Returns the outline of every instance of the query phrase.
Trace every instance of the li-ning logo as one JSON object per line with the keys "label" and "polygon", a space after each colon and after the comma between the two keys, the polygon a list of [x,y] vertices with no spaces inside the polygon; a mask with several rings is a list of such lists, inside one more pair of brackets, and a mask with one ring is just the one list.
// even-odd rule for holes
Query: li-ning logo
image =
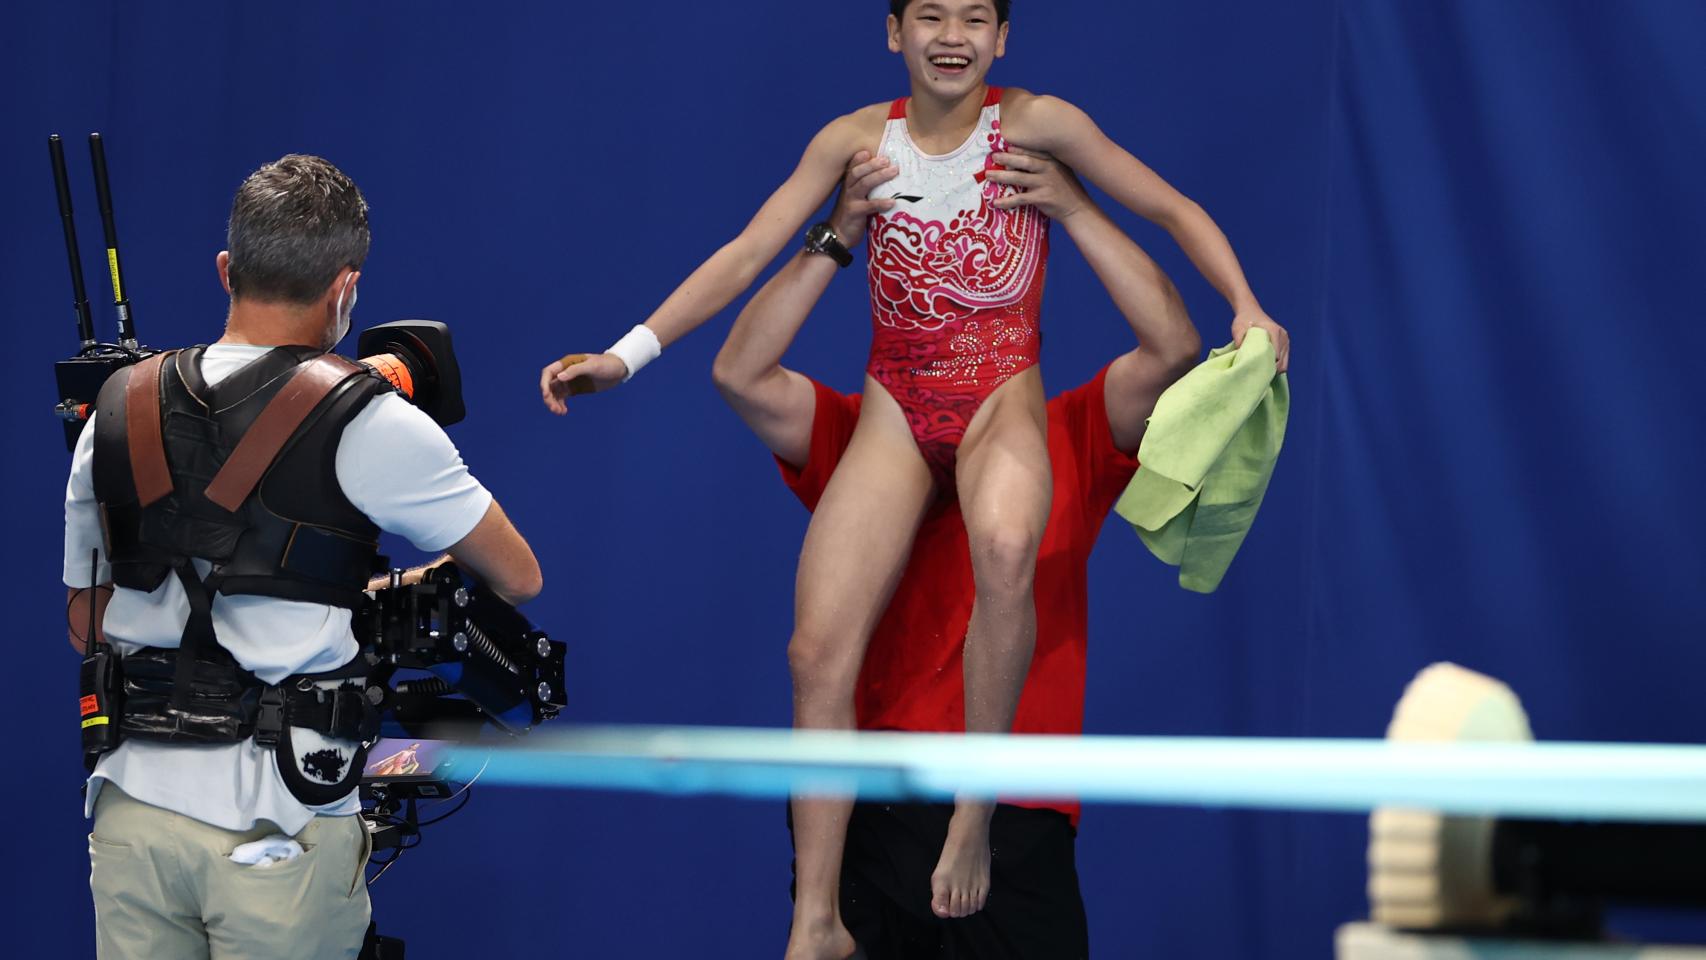
{"label": "li-ning logo", "polygon": [[925,200],[926,197],[914,195],[896,195],[893,199],[904,201],[910,203],[919,203]]}

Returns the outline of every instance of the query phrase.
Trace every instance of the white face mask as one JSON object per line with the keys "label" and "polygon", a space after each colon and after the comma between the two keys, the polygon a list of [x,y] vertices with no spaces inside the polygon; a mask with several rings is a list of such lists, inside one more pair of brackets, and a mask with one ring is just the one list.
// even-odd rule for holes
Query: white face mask
{"label": "white face mask", "polygon": [[[351,327],[354,309],[358,299],[359,289],[351,289],[351,282],[347,280],[340,292],[335,309],[337,323],[330,340],[325,349],[329,351],[334,349],[348,333]],[[347,312],[344,307],[345,292],[349,292],[349,307]]]}

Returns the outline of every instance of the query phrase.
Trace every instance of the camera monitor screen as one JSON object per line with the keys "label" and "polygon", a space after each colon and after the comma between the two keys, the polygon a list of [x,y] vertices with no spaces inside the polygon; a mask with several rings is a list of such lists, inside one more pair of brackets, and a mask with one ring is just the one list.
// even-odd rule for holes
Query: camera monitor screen
{"label": "camera monitor screen", "polygon": [[[449,741],[381,738],[370,749],[362,780],[365,787],[380,784],[390,787],[393,796],[414,795],[427,798],[445,795],[446,785],[453,780],[450,751],[456,745]],[[403,793],[396,789],[406,786],[415,788]]]}

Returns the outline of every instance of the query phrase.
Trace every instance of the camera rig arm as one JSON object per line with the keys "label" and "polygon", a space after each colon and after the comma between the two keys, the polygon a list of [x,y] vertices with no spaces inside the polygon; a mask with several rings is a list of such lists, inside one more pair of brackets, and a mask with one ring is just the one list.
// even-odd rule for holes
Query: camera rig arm
{"label": "camera rig arm", "polygon": [[521,613],[448,561],[430,570],[419,584],[402,585],[400,571],[393,571],[392,586],[377,590],[354,622],[357,638],[376,661],[368,682],[370,691],[382,691],[387,734],[464,740],[477,738],[488,726],[510,736],[524,733],[564,708],[564,646],[533,626]]}

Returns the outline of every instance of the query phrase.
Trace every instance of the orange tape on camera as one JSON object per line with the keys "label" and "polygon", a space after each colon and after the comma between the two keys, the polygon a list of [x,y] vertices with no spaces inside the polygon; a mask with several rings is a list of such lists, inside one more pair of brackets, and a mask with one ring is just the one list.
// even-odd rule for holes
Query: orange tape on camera
{"label": "orange tape on camera", "polygon": [[363,358],[361,362],[369,366],[391,383],[406,397],[413,398],[414,388],[412,374],[408,367],[395,354],[384,354],[376,356]]}

